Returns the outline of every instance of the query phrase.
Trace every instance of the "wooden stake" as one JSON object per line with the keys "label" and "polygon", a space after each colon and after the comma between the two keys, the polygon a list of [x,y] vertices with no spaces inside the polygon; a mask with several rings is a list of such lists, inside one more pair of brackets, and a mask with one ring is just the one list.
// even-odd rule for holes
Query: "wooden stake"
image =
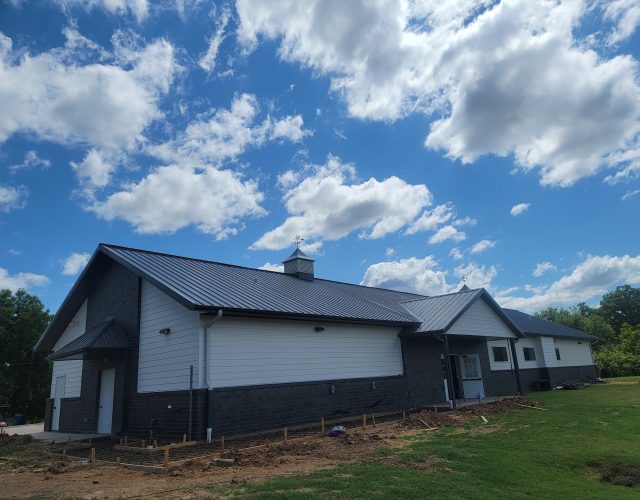
{"label": "wooden stake", "polygon": [[375,428],[376,426],[375,415],[372,415],[372,419],[373,427]]}
{"label": "wooden stake", "polygon": [[146,442],[147,441],[143,440],[141,442],[141,448],[145,448],[146,446]]}
{"label": "wooden stake", "polygon": [[488,423],[488,421],[486,417],[485,416],[481,416],[481,418],[484,423]]}
{"label": "wooden stake", "polygon": [[63,450],[63,453],[62,453],[64,457],[66,454],[67,450],[65,447]]}
{"label": "wooden stake", "polygon": [[321,434],[324,435],[325,433],[325,422],[324,417],[321,417]]}
{"label": "wooden stake", "polygon": [[165,448],[164,457],[164,463],[165,467],[168,467],[169,459],[170,448]]}
{"label": "wooden stake", "polygon": [[406,411],[404,411],[402,412],[403,420],[404,421],[406,421]]}
{"label": "wooden stake", "polygon": [[366,414],[363,414],[362,417],[362,427],[364,431],[366,428]]}
{"label": "wooden stake", "polygon": [[95,448],[91,448],[91,456],[90,461],[91,459],[91,464],[92,466],[95,465],[96,457],[95,459],[96,455],[95,452]]}
{"label": "wooden stake", "polygon": [[123,438],[120,438],[119,443],[122,447],[123,444]]}
{"label": "wooden stake", "polygon": [[284,443],[287,443],[288,433],[288,427],[284,427],[283,434],[284,432]]}
{"label": "wooden stake", "polygon": [[155,448],[159,447],[158,446],[157,440],[154,439],[153,443],[153,447]]}
{"label": "wooden stake", "polygon": [[124,440],[124,445],[127,445],[128,443],[128,436],[125,435]]}
{"label": "wooden stake", "polygon": [[183,434],[183,442],[186,442],[187,440],[187,434]]}
{"label": "wooden stake", "polygon": [[221,454],[224,454],[225,452],[225,440],[224,436],[221,436]]}

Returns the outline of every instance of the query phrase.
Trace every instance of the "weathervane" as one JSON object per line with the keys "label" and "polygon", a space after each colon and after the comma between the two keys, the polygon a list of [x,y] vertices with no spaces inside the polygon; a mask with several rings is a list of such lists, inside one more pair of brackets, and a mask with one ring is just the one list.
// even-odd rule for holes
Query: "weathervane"
{"label": "weathervane", "polygon": [[463,280],[463,285],[466,285],[468,280],[468,277],[466,276],[464,276],[462,282]]}
{"label": "weathervane", "polygon": [[300,244],[305,240],[300,235],[296,235],[294,240],[297,248],[299,248]]}

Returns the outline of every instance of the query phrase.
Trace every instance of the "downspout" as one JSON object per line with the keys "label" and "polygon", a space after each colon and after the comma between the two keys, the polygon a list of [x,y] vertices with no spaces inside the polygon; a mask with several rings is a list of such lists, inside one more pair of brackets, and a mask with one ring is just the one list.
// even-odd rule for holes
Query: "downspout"
{"label": "downspout", "polygon": [[212,412],[210,408],[211,404],[210,396],[209,392],[211,387],[208,368],[208,334],[207,330],[211,327],[223,317],[223,310],[219,308],[215,317],[205,317],[201,316],[201,325],[203,334],[202,347],[203,354],[201,358],[202,368],[200,371],[204,376],[200,381],[200,385],[206,387],[206,402],[205,406],[206,410],[207,434],[207,442],[211,443],[213,431],[211,419]]}
{"label": "downspout", "polygon": [[522,391],[517,354],[515,344],[518,339],[510,338],[508,343],[510,344],[514,370],[517,390],[518,395],[522,395]]}

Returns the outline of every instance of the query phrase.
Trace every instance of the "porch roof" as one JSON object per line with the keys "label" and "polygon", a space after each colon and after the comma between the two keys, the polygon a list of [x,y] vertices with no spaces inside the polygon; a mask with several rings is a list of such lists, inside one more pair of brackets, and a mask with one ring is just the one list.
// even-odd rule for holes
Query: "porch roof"
{"label": "porch roof", "polygon": [[72,359],[81,359],[86,352],[106,351],[112,351],[123,350],[129,348],[129,343],[125,335],[122,330],[112,318],[97,325],[80,336],[49,355],[47,359],[51,360]]}

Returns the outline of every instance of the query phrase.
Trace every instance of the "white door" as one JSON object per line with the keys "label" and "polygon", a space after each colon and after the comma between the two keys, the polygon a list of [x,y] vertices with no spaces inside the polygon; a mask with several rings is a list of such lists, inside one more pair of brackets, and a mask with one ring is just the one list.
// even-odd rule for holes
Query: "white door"
{"label": "white door", "polygon": [[58,431],[59,429],[60,414],[61,404],[61,399],[65,396],[66,382],[66,376],[56,376],[55,387],[53,409],[52,423],[51,428],[52,431]]}
{"label": "white door", "polygon": [[464,395],[466,399],[471,399],[485,396],[482,378],[479,356],[478,354],[472,354],[470,355],[461,355],[460,357],[461,373]]}
{"label": "white door", "polygon": [[113,405],[114,395],[115,368],[101,370],[101,382],[99,400],[99,408],[97,432],[100,433],[111,434],[112,428]]}

